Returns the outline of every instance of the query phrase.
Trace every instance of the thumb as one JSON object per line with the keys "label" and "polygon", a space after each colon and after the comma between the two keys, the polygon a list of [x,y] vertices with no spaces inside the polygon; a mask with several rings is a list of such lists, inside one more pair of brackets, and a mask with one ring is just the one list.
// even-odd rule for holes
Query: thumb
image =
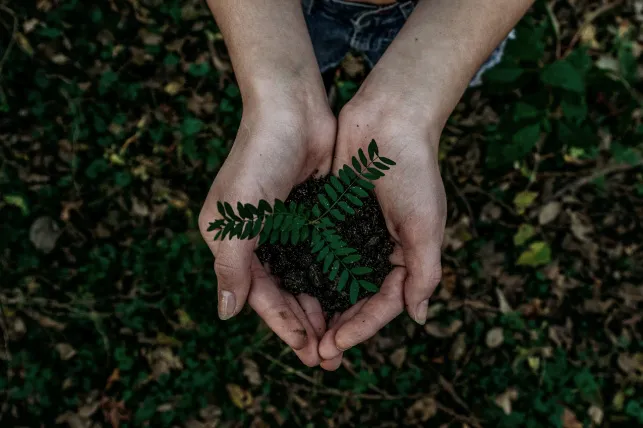
{"label": "thumb", "polygon": [[255,240],[243,240],[233,239],[220,242],[216,251],[214,268],[217,279],[218,287],[218,312],[220,319],[226,320],[234,316],[240,312],[246,301],[251,284],[251,266],[254,253]]}
{"label": "thumb", "polygon": [[442,271],[441,266],[441,252],[440,245],[436,243],[428,243],[430,244],[416,245],[412,246],[404,252],[404,259],[407,270],[407,275],[404,286],[404,298],[408,313],[418,324],[423,325],[426,321],[428,310],[428,300],[441,280]]}

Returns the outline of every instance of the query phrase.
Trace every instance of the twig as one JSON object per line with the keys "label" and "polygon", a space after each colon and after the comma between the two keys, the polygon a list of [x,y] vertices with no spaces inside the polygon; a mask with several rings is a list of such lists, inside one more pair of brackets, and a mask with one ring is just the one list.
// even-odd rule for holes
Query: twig
{"label": "twig", "polygon": [[563,57],[567,57],[571,52],[575,46],[578,42],[582,34],[586,27],[587,27],[600,16],[606,13],[622,3],[623,0],[614,0],[613,2],[605,4],[594,11],[586,15],[587,19],[583,22],[574,35],[563,56]]}
{"label": "twig", "polygon": [[332,395],[347,398],[353,398],[369,400],[397,400],[413,398],[415,396],[401,396],[399,395],[393,396],[383,391],[378,394],[360,394],[349,391],[343,391],[333,388],[326,387],[326,386],[309,376],[264,352],[258,351],[257,353],[283,369],[288,373],[292,374],[321,389],[314,391],[328,395]]}
{"label": "twig", "polygon": [[547,14],[554,30],[555,39],[556,45],[556,57],[558,60],[561,56],[561,50],[562,50],[561,46],[560,25],[553,10],[552,6],[557,0],[551,0],[546,4],[546,8]]}
{"label": "twig", "polygon": [[464,193],[478,193],[482,194],[486,196],[493,201],[504,208],[508,211],[514,216],[519,217],[519,214],[509,205],[499,199],[487,191],[483,189],[470,184],[464,189]]}
{"label": "twig", "polygon": [[610,166],[600,169],[588,176],[583,177],[564,187],[549,198],[545,202],[552,200],[558,199],[567,193],[576,191],[583,186],[590,183],[596,179],[605,176],[618,172],[623,172],[643,166],[643,160],[633,164],[619,164]]}
{"label": "twig", "polygon": [[468,201],[465,196],[455,182],[452,177],[449,167],[448,166],[445,168],[446,172],[447,180],[451,183],[456,193],[465,205],[469,214],[471,221],[471,228],[473,232],[473,236],[477,238],[478,234],[477,230],[475,226],[476,219],[473,213],[473,211]]}
{"label": "twig", "polygon": [[440,384],[445,391],[463,408],[468,412],[471,413],[471,411],[467,404],[459,397],[454,388],[452,384],[445,379],[441,374],[439,380]]}
{"label": "twig", "polygon": [[15,35],[17,34],[18,24],[18,19],[13,11],[4,5],[0,5],[0,9],[6,12],[12,16],[13,20],[13,28],[9,43],[5,51],[5,53],[0,61],[0,78],[2,77],[2,73],[3,67],[15,43],[16,39]]}
{"label": "twig", "polygon": [[472,426],[476,428],[482,428],[482,426],[478,420],[474,417],[469,417],[457,414],[455,411],[443,405],[436,400],[435,402],[438,409],[448,414],[459,421]]}

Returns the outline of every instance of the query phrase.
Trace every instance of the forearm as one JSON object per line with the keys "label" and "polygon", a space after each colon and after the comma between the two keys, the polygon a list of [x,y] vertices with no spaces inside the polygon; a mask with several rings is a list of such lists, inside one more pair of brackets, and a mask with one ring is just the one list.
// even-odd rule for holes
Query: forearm
{"label": "forearm", "polygon": [[441,123],[447,119],[478,69],[499,43],[503,40],[532,4],[534,0],[491,0],[482,2],[470,0],[422,0],[368,78],[367,86],[374,88],[386,88],[387,97],[397,97],[406,104],[412,106],[419,116]]}
{"label": "forearm", "polygon": [[303,98],[324,98],[323,85],[299,0],[206,0],[222,33],[230,55],[237,80],[245,103],[268,92],[290,90]]}

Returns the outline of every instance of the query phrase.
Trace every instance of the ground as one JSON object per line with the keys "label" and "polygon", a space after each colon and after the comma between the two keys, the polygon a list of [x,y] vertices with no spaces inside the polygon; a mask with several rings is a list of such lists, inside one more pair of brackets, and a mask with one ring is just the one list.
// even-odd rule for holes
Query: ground
{"label": "ground", "polygon": [[[404,314],[373,339],[347,352],[341,368],[335,374],[307,368],[247,309],[232,321],[220,322],[216,316],[216,282],[211,255],[198,233],[196,219],[207,190],[232,144],[241,114],[240,98],[220,34],[202,1],[114,0],[99,2],[42,0],[0,3],[0,330],[0,426],[136,427],[339,426],[528,427],[636,426],[643,423],[643,248],[643,119],[641,81],[643,4],[639,1],[540,0],[521,23],[502,63],[485,76],[485,86],[467,91],[445,128],[441,145],[441,168],[450,203],[443,259],[443,279],[431,303],[429,322],[420,328]],[[351,56],[337,73],[332,97],[337,109],[354,93],[365,75],[361,61]]]}

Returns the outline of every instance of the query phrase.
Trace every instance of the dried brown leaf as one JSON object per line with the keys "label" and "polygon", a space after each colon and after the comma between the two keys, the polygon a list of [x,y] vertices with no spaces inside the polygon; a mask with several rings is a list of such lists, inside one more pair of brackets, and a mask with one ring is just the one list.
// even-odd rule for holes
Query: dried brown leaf
{"label": "dried brown leaf", "polygon": [[463,324],[462,320],[457,319],[452,321],[450,325],[446,326],[442,325],[440,322],[436,321],[428,323],[424,326],[426,332],[430,335],[434,337],[441,338],[445,338],[453,336],[462,326]]}

